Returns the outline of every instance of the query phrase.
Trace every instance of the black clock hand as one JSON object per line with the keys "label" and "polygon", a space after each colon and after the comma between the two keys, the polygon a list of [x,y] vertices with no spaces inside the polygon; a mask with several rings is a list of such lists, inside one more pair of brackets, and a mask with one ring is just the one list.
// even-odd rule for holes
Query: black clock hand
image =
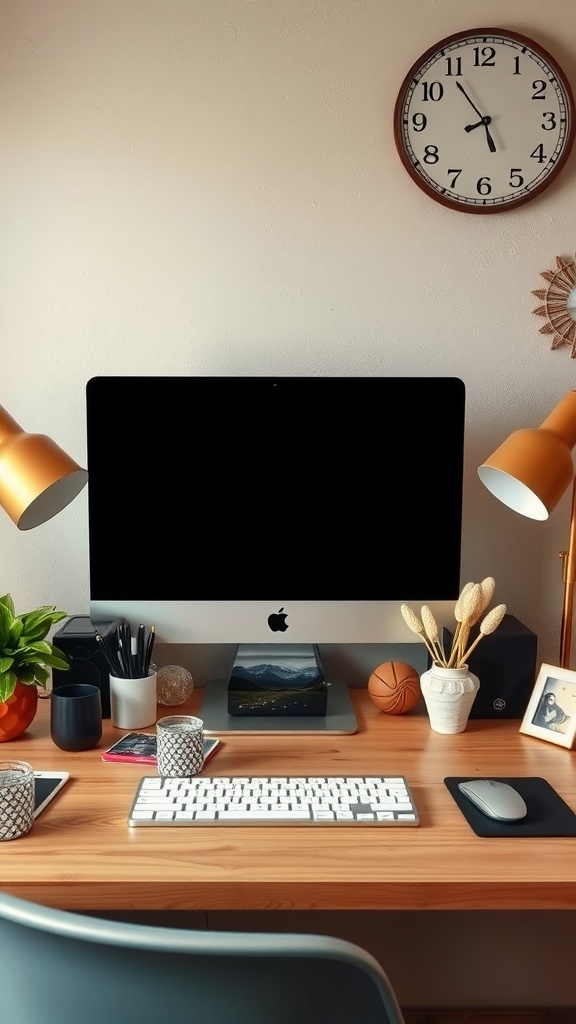
{"label": "black clock hand", "polygon": [[488,129],[488,125],[491,123],[492,119],[489,115],[486,115],[477,122],[473,124],[466,125],[464,129],[468,133],[477,128],[483,126],[485,127],[488,145],[491,152],[495,152],[496,148],[491,134]]}
{"label": "black clock hand", "polygon": [[460,90],[473,108],[480,118],[484,118],[481,112],[476,106],[463,87],[460,82],[456,81],[456,85]]}
{"label": "black clock hand", "polygon": [[488,146],[490,152],[495,153],[496,151],[496,147],[492,136],[486,122],[484,125],[485,129]]}
{"label": "black clock hand", "polygon": [[466,132],[470,132],[475,129],[481,126],[485,126],[491,123],[491,117],[487,115],[483,117],[482,116],[481,120],[473,124],[466,125],[464,129]]}
{"label": "black clock hand", "polygon": [[478,124],[466,127],[465,130],[469,131],[476,127],[484,126],[485,130],[488,147],[491,153],[496,152],[496,147],[492,136],[489,130],[488,126],[491,122],[491,117],[487,115],[482,115],[480,111],[469,96],[460,82],[456,81],[456,85],[481,119]]}

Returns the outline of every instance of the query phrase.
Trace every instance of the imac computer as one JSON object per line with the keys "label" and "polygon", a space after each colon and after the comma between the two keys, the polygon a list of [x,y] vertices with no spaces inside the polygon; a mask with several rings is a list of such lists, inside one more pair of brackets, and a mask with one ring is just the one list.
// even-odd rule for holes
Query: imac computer
{"label": "imac computer", "polygon": [[222,650],[230,664],[237,644],[316,644],[321,651],[335,646],[414,642],[400,614],[400,603],[452,603],[459,593],[463,470],[465,391],[462,381],[455,377],[327,376],[190,376],[97,376],[87,383],[87,428],[90,585],[90,615],[95,624],[122,616],[135,626],[155,624],[157,652],[166,644],[171,663],[193,666],[188,655],[196,650],[215,656],[196,668],[199,685],[206,685]]}

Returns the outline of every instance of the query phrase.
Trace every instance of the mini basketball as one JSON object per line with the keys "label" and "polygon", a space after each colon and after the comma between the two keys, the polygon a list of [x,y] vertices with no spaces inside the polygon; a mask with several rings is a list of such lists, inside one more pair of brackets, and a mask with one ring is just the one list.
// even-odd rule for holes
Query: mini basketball
{"label": "mini basketball", "polygon": [[380,711],[390,714],[403,714],[414,708],[421,698],[421,691],[418,671],[411,665],[398,661],[388,661],[378,666],[371,674],[368,684],[368,690],[371,700]]}

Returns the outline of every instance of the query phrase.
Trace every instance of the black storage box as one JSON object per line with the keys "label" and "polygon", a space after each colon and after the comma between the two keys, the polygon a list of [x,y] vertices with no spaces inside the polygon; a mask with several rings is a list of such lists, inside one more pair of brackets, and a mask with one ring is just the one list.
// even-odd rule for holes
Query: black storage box
{"label": "black storage box", "polygon": [[321,665],[316,644],[259,645],[239,644],[228,684],[228,713],[234,717],[274,716],[279,717],[306,716],[325,716],[327,709],[327,685]]}
{"label": "black storage box", "polygon": [[[511,614],[507,614],[494,632],[483,637],[468,659],[469,668],[480,679],[480,686],[470,713],[470,718],[523,718],[536,679],[537,657],[537,635]],[[453,632],[444,626],[443,633],[444,648],[447,654],[453,639]],[[471,632],[470,643],[479,634],[476,626]]]}
{"label": "black storage box", "polygon": [[77,615],[69,618],[53,636],[52,643],[67,655],[70,661],[70,669],[65,671],[56,669],[52,669],[52,684],[53,688],[73,683],[86,683],[95,685],[100,689],[103,718],[111,718],[109,678],[110,671],[95,634],[104,635],[125,620],[120,618],[109,622],[99,622],[97,630],[88,615]]}

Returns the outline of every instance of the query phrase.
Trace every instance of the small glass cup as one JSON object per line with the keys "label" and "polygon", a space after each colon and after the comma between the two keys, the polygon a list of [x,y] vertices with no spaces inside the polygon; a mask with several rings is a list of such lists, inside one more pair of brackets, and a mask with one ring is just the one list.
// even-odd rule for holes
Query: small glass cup
{"label": "small glass cup", "polygon": [[195,716],[175,715],[161,718],[156,722],[157,740],[157,768],[159,774],[165,776],[189,777],[201,772],[204,762],[204,722]]}
{"label": "small glass cup", "polygon": [[0,762],[0,841],[18,838],[28,833],[32,826],[35,801],[35,784],[33,770],[29,763],[21,761]]}

